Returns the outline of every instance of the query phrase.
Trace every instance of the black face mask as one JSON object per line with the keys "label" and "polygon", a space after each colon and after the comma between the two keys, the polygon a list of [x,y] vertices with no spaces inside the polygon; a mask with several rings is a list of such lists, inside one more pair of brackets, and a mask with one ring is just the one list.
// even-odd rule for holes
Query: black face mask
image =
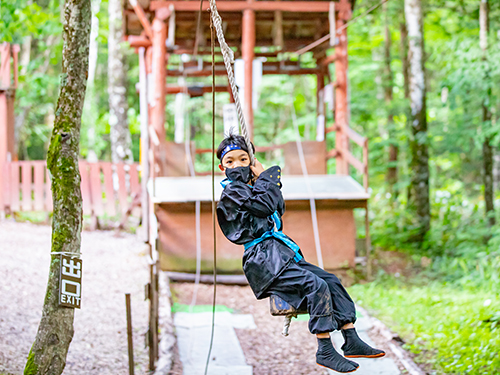
{"label": "black face mask", "polygon": [[226,167],[225,173],[228,179],[232,181],[237,181],[245,183],[251,182],[250,181],[253,176],[249,165],[245,167],[227,168]]}

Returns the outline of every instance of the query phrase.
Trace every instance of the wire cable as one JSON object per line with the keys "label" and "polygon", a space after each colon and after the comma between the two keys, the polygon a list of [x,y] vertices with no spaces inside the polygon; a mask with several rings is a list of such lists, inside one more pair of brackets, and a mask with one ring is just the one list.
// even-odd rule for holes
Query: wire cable
{"label": "wire cable", "polygon": [[209,363],[213,345],[215,322],[216,296],[216,284],[217,286],[216,278],[217,274],[216,269],[216,230],[215,207],[215,48],[214,50],[215,41],[214,28],[212,19],[210,24],[211,34],[211,44],[212,66],[212,170],[211,174],[212,180],[212,215],[213,237],[213,245],[214,249],[213,266],[214,288],[212,310],[212,321],[210,345],[206,363],[205,372],[204,374],[207,375]]}

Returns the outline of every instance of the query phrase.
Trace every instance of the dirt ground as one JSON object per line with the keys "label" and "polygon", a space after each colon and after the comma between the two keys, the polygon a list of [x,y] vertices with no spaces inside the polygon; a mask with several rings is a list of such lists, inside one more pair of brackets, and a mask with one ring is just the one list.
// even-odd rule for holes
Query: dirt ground
{"label": "dirt ground", "polygon": [[[145,343],[148,321],[148,302],[144,300],[144,286],[148,281],[149,277],[143,243],[134,235],[125,233],[116,238],[112,231],[83,231],[82,238],[83,276],[82,281],[82,308],[75,311],[74,329],[75,333],[68,354],[64,375],[108,375],[128,374],[128,362],[125,293],[131,293],[134,343],[135,374],[147,374],[148,353]],[[17,375],[22,374],[30,348],[35,338],[41,315],[49,269],[51,240],[51,227],[0,220],[0,373]]]}
{"label": "dirt ground", "polygon": [[[281,335],[284,317],[273,317],[269,311],[269,299],[257,301],[249,286],[244,287],[236,286],[217,285],[216,298],[216,303],[232,308],[234,313],[247,314],[252,314],[256,325],[258,329],[235,329],[245,356],[248,365],[253,365],[253,375],[297,375],[320,374],[325,375],[326,371],[315,363],[315,354],[317,347],[315,336],[310,334],[307,327],[308,322],[293,320],[290,329],[290,334],[287,338]],[[174,301],[183,304],[190,304],[194,287],[193,283],[171,283],[170,285]],[[197,296],[197,305],[211,305],[213,297],[213,285],[200,284]],[[369,332],[372,339],[380,349],[385,350],[395,361],[399,368],[404,369],[397,359],[388,351],[386,340]],[[179,364],[174,364],[175,369]],[[178,356],[175,361],[179,361]]]}

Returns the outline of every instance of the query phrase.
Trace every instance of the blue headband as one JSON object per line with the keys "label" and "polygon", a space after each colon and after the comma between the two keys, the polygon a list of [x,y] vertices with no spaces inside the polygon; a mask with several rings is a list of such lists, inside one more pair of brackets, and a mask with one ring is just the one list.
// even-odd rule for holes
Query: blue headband
{"label": "blue headband", "polygon": [[241,150],[243,149],[239,146],[235,144],[228,144],[224,149],[221,155],[221,161],[227,153],[233,150]]}

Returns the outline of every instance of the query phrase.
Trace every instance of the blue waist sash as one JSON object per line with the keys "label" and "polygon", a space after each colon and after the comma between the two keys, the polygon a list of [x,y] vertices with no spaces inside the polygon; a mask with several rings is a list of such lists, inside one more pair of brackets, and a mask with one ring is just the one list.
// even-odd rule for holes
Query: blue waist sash
{"label": "blue waist sash", "polygon": [[[274,222],[274,226],[272,230],[265,232],[262,236],[251,241],[245,244],[244,245],[245,250],[260,243],[266,239],[273,237],[283,242],[287,246],[295,252],[294,260],[297,262],[304,258],[302,256],[299,252],[300,249],[298,245],[295,243],[286,235],[281,231],[282,225],[281,221],[277,212],[274,212],[272,216],[271,216]],[[224,179],[221,184],[224,189],[232,181],[228,179]],[[249,185],[251,188],[253,187]]]}
{"label": "blue waist sash", "polygon": [[286,235],[281,231],[281,222],[276,211],[272,216],[275,225],[272,230],[265,232],[262,236],[251,241],[245,244],[244,245],[245,250],[260,243],[266,239],[273,237],[281,241],[288,247],[295,252],[294,260],[297,262],[304,258],[302,256],[299,252],[300,249],[298,245],[295,243]]}

